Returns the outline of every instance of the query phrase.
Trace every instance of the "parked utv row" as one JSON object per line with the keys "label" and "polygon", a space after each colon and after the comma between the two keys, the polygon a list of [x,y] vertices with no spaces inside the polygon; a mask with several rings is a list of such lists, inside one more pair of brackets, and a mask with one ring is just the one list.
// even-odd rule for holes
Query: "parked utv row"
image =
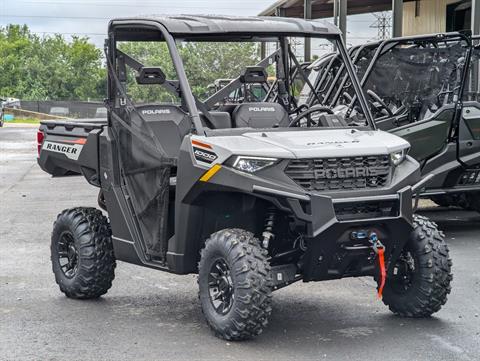
{"label": "parked utv row", "polygon": [[[271,292],[301,280],[305,282],[369,276],[378,281],[378,293],[392,312],[404,317],[429,317],[446,303],[452,277],[449,252],[442,232],[425,217],[414,215],[412,198],[421,192],[430,177],[422,177],[431,156],[418,157],[426,151],[411,149],[423,165],[408,154],[410,143],[396,134],[378,129],[371,114],[373,100],[365,98],[338,29],[327,22],[280,18],[205,16],[156,16],[111,20],[105,47],[108,67],[107,121],[42,121],[38,134],[39,166],[54,177],[79,174],[99,190],[98,201],[100,209],[78,207],[61,211],[54,225],[51,242],[52,267],[61,292],[72,298],[96,298],[106,293],[111,286],[117,260],[178,274],[198,273],[200,305],[208,324],[217,336],[230,340],[242,340],[261,334],[271,313]],[[205,99],[191,91],[201,84],[191,83],[193,69],[185,68],[178,48],[187,43],[209,42],[223,46],[231,42],[267,43],[267,49],[275,49],[264,59],[250,60],[233,80]],[[324,94],[325,87],[307,77],[306,68],[296,58],[291,44],[306,37],[327,42],[337,51],[323,63],[336,68],[336,76],[327,68],[317,71],[330,90]],[[450,111],[430,107],[436,119],[434,129],[446,139],[457,139],[457,153],[448,150],[450,162],[473,162],[464,129],[447,119],[446,113],[458,113],[458,100]],[[165,43],[176,78],[167,79],[164,64],[147,64],[127,53],[125,43],[146,41],[152,48]],[[458,34],[451,39],[455,54],[466,52],[464,64],[469,64],[468,41]],[[133,97],[135,87],[157,91],[158,101],[147,103]],[[230,97],[237,88],[266,90],[262,101],[252,97]],[[313,100],[300,104],[297,93],[299,78],[311,91]],[[457,90],[454,85],[444,89],[438,107]],[[393,105],[378,103],[378,113],[392,111]],[[468,110],[477,112],[474,103]],[[335,79],[343,85],[333,86]]]}
{"label": "parked utv row", "polygon": [[[477,39],[461,32],[392,39],[350,48],[349,53],[366,95],[377,128],[402,137],[411,143],[409,154],[421,164],[422,177],[430,177],[420,196],[431,199],[441,206],[457,206],[480,212],[480,157],[479,48]],[[311,64],[308,69],[311,81],[315,83],[315,92],[305,85],[303,93],[303,102],[309,106],[315,105],[318,97],[334,108],[342,104],[351,111],[357,104],[351,84],[347,81],[344,70],[338,66],[339,59],[331,52]]]}

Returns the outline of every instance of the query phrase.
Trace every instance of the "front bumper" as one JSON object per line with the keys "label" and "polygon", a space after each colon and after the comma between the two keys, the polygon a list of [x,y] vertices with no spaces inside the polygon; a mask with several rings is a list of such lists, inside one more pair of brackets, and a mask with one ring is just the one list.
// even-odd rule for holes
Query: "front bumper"
{"label": "front bumper", "polygon": [[[375,275],[376,269],[376,258],[372,248],[366,241],[358,242],[350,237],[353,232],[363,231],[367,233],[375,232],[380,240],[385,246],[385,258],[391,271],[396,260],[409,238],[412,228],[412,189],[411,184],[420,179],[419,164],[412,160],[404,162],[395,173],[389,186],[371,190],[317,193],[313,192],[306,192],[286,177],[281,167],[272,167],[256,174],[246,174],[224,166],[207,182],[198,182],[204,171],[199,169],[196,177],[179,177],[184,181],[190,179],[193,184],[185,185],[177,185],[177,201],[187,204],[197,205],[200,194],[219,193],[240,193],[263,199],[284,213],[290,215],[295,232],[303,237],[307,248],[298,263],[298,271],[302,274],[305,281],[322,280],[356,276]],[[351,213],[349,209],[358,205],[364,208]],[[180,232],[176,234],[177,239],[183,237],[181,227]],[[185,219],[186,215],[178,215],[177,219]],[[175,251],[179,254],[184,253],[183,249]]]}
{"label": "front bumper", "polygon": [[[306,232],[304,236],[307,246],[301,265],[304,281],[314,281],[361,276],[373,276],[377,271],[376,259],[375,254],[368,240],[359,240],[351,237],[355,232],[376,233],[385,247],[385,259],[390,272],[406,243],[412,230],[412,187],[406,187],[391,195],[333,199],[325,195],[309,194],[308,198],[287,198],[286,200],[295,217],[306,223]],[[350,209],[352,214],[347,214]]]}

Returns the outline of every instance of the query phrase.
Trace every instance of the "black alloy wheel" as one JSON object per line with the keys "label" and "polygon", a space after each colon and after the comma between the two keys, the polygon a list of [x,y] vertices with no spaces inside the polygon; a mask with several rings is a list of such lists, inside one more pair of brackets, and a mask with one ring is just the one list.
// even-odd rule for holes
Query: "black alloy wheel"
{"label": "black alloy wheel", "polygon": [[208,279],[210,300],[216,312],[222,315],[224,315],[228,313],[232,307],[234,300],[234,288],[230,269],[224,259],[220,258],[212,264]]}
{"label": "black alloy wheel", "polygon": [[404,250],[397,261],[394,267],[392,276],[391,276],[389,281],[391,285],[392,290],[396,293],[404,293],[411,287],[414,282],[415,276],[416,263],[414,258],[409,250]]}
{"label": "black alloy wheel", "polygon": [[61,235],[57,245],[58,250],[57,251],[58,261],[61,269],[63,273],[66,277],[70,279],[74,277],[78,269],[79,255],[72,233],[68,231],[64,231]]}

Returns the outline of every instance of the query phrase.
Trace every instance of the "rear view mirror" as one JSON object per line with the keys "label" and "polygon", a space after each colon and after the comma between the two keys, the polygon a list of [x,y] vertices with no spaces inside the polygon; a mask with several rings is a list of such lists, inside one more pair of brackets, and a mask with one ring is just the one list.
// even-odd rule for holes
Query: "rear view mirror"
{"label": "rear view mirror", "polygon": [[138,72],[136,78],[137,83],[140,84],[161,84],[165,83],[166,79],[166,77],[162,70],[158,67],[142,67]]}

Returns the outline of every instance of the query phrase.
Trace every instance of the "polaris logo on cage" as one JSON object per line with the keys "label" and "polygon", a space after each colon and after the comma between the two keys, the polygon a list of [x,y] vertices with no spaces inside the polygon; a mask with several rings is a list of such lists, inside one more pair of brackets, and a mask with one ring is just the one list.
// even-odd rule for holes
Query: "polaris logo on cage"
{"label": "polaris logo on cage", "polygon": [[43,150],[64,154],[69,159],[77,160],[83,148],[83,145],[79,144],[66,144],[53,142],[49,141],[45,141],[42,147],[42,151]]}
{"label": "polaris logo on cage", "polygon": [[170,109],[145,109],[147,110],[142,110],[142,114],[145,115],[156,115],[167,114],[171,114],[171,113]]}
{"label": "polaris logo on cage", "polygon": [[218,157],[215,153],[202,149],[195,147],[193,147],[193,152],[196,160],[202,162],[209,163],[209,164],[216,160]]}
{"label": "polaris logo on cage", "polygon": [[275,108],[273,107],[249,107],[248,109],[249,111],[258,112],[275,112]]}

